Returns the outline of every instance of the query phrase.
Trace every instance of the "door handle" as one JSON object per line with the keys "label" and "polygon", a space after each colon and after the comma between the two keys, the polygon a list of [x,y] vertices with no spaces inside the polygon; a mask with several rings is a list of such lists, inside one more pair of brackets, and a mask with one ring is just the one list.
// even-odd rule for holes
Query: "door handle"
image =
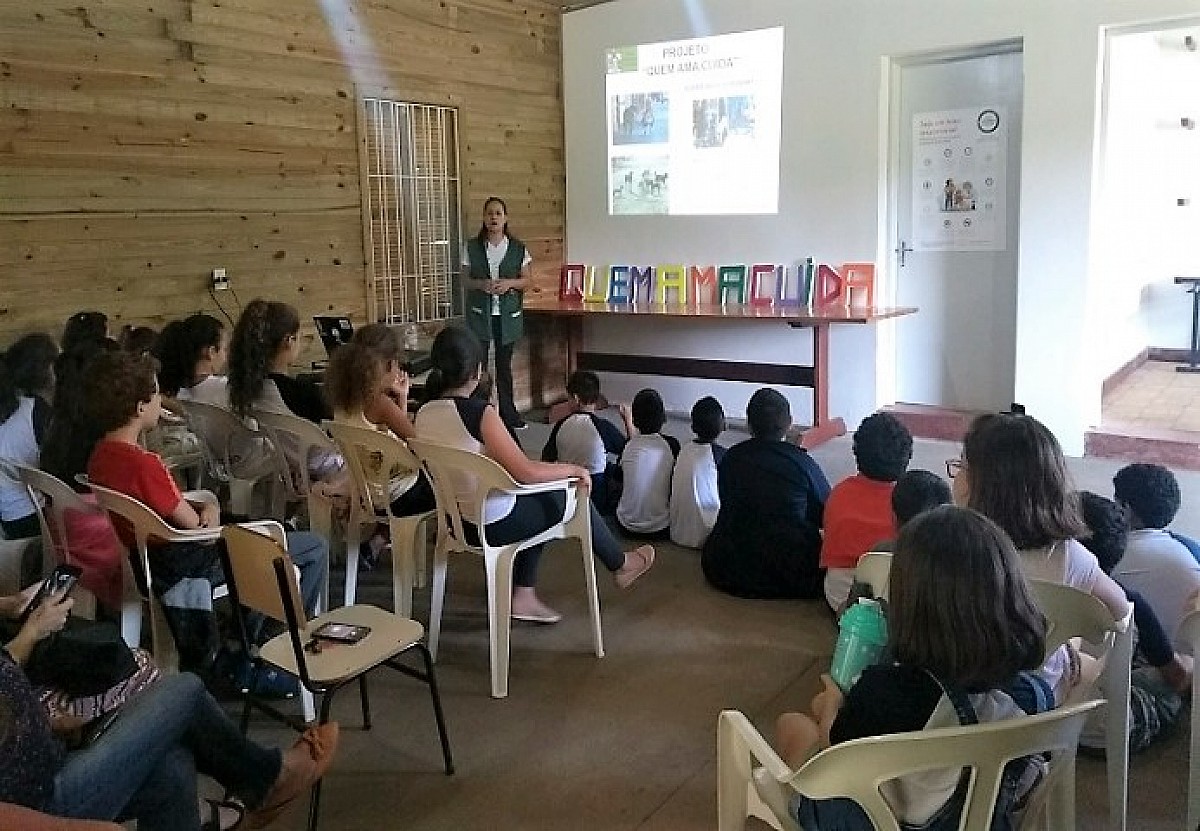
{"label": "door handle", "polygon": [[906,255],[914,251],[914,248],[905,241],[901,240],[898,247],[893,251],[899,255],[899,263],[900,267],[904,267],[906,264]]}

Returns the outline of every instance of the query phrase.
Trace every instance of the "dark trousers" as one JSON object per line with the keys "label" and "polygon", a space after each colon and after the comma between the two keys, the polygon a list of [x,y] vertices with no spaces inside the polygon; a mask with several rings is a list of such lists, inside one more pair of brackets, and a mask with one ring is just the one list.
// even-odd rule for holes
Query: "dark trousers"
{"label": "dark trousers", "polygon": [[[504,545],[529,538],[562,521],[566,506],[566,497],[561,491],[517,497],[512,511],[504,517],[486,525],[486,533],[490,543]],[[609,571],[616,572],[624,563],[624,554],[608,526],[589,499],[587,506],[591,513],[591,536],[594,554]],[[518,553],[514,562],[513,582],[515,586],[532,587],[536,585],[536,577],[542,546],[536,546]],[[464,522],[464,531],[469,544],[478,544],[479,540],[474,526]]]}
{"label": "dark trousers", "polygon": [[512,369],[512,358],[516,342],[506,344],[502,343],[501,320],[500,315],[493,315],[491,319],[492,335],[492,342],[495,348],[496,390],[499,406],[499,413],[505,424],[511,427],[518,425],[522,420],[514,405],[514,393]]}
{"label": "dark trousers", "polygon": [[41,536],[41,529],[38,516],[35,512],[19,519],[11,520],[0,520],[0,527],[3,531],[5,539],[12,540],[24,539]]}

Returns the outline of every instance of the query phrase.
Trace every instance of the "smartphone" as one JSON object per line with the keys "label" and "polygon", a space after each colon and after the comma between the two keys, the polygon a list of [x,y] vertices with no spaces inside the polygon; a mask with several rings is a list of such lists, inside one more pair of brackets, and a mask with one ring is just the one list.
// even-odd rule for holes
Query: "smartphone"
{"label": "smartphone", "polygon": [[81,730],[81,740],[84,747],[91,745],[110,728],[120,714],[119,708],[103,714],[85,724]]}
{"label": "smartphone", "polygon": [[352,644],[357,643],[365,638],[371,631],[370,627],[347,624],[328,622],[312,633],[314,638]]}
{"label": "smartphone", "polygon": [[23,613],[20,621],[22,625],[39,605],[49,596],[57,594],[64,594],[70,591],[78,581],[82,573],[82,569],[76,566],[64,564],[59,564],[53,571],[49,577],[44,581]]}

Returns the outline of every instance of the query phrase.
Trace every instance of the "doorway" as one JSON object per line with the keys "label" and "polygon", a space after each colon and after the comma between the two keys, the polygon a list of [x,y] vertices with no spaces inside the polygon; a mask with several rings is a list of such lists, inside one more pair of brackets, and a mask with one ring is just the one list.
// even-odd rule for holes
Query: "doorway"
{"label": "doorway", "polygon": [[890,355],[880,357],[894,368],[893,401],[968,411],[1000,410],[1012,403],[1015,381],[1016,316],[1023,66],[1020,41],[961,51],[893,60],[890,73],[888,194],[887,227],[891,303],[919,308],[918,313],[896,321]]}

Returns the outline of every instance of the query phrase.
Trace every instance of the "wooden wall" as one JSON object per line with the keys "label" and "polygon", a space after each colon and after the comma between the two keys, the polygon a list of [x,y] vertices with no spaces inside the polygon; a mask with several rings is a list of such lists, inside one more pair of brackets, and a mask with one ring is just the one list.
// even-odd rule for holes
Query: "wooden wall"
{"label": "wooden wall", "polygon": [[[70,5],[9,1],[0,6],[0,345],[31,329],[58,332],[69,314],[89,307],[107,312],[115,323],[162,323],[199,310],[220,314],[208,290],[213,267],[226,267],[234,290],[216,295],[230,312],[257,295],[294,303],[305,319],[316,312],[347,312],[361,322],[367,309],[355,106],[360,92],[459,107],[466,230],[475,227],[483,200],[493,193],[507,198],[515,232],[526,239],[550,291],[562,256],[565,188],[560,61],[561,8],[550,0],[77,0]],[[551,329],[548,386],[554,395],[561,368]],[[526,398],[530,387],[523,380],[518,398]]]}

